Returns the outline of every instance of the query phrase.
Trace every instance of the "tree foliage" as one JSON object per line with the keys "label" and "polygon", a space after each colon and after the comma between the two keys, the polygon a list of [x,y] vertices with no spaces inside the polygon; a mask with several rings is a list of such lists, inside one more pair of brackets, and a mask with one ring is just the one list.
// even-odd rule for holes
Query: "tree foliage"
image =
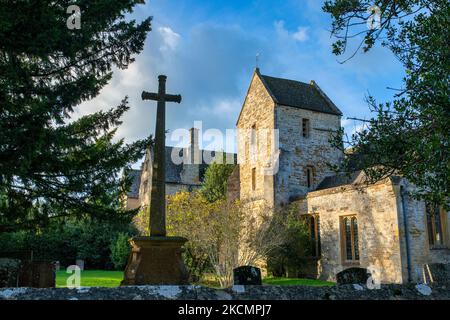
{"label": "tree foliage", "polygon": [[[403,65],[405,69],[404,88],[398,88],[394,100],[383,104],[377,103],[374,97],[368,97],[368,103],[374,114],[373,118],[365,122],[365,128],[349,137],[345,136],[343,130],[336,136],[335,145],[343,149],[342,140],[351,147],[352,156],[348,157],[344,165],[344,170],[351,170],[354,159],[358,157],[358,166],[364,168],[371,182],[395,175],[400,175],[406,178],[416,186],[415,196],[449,208],[450,168],[450,103],[449,99],[450,77],[450,44],[448,34],[450,27],[450,3],[446,0],[333,0],[326,1],[323,7],[324,11],[330,13],[333,19],[332,34],[338,38],[333,47],[333,52],[337,55],[343,55],[348,52],[349,42],[353,40],[360,41],[358,48],[368,51],[379,41],[384,46],[390,49]],[[381,14],[380,28],[368,29],[366,25],[367,19],[372,13],[368,8],[374,4],[379,7]],[[350,57],[355,56],[356,50]]]}
{"label": "tree foliage", "polygon": [[76,259],[85,259],[86,267],[90,269],[112,269],[116,260],[112,259],[111,250],[112,245],[117,243],[118,234],[125,234],[128,238],[136,234],[136,230],[130,228],[128,223],[109,221],[98,221],[88,218],[80,220],[76,220],[73,218],[52,219],[47,227],[34,230],[23,230],[15,232],[5,233],[0,233],[0,253],[7,253],[14,256],[18,254],[23,259],[23,253],[32,251],[34,259],[38,260],[59,261],[63,267],[75,264]]}
{"label": "tree foliage", "polygon": [[129,234],[122,232],[117,234],[116,239],[111,243],[110,247],[111,253],[110,257],[112,262],[117,270],[122,270],[125,268],[129,254],[131,249],[129,243]]}
{"label": "tree foliage", "polygon": [[283,244],[271,252],[268,257],[268,268],[274,276],[285,276],[290,273],[290,271],[298,272],[307,261],[306,259],[312,256],[312,245],[316,244],[311,242],[310,226],[304,216],[303,217],[299,215],[299,209],[297,205],[294,204],[287,207],[279,213],[282,217],[285,237]]}
{"label": "tree foliage", "polygon": [[211,269],[223,288],[231,285],[233,281],[233,268],[244,265],[254,265],[266,258],[271,251],[282,245],[285,236],[282,221],[278,219],[279,215],[271,215],[269,208],[263,210],[259,216],[252,215],[246,205],[239,202],[231,202],[224,199],[212,202],[205,198],[201,192],[181,192],[168,197],[168,208],[167,217],[169,234],[186,237],[190,240],[186,243],[188,268],[197,278],[201,278],[204,272]]}
{"label": "tree foliage", "polygon": [[223,154],[223,161],[220,162],[214,161],[209,165],[205,172],[204,179],[202,183],[202,192],[205,197],[211,202],[225,199],[226,195],[228,178],[234,170],[235,166],[234,164],[226,164],[225,159],[226,161],[225,154]]}
{"label": "tree foliage", "polygon": [[67,16],[66,9],[73,1],[0,1],[0,231],[30,228],[47,224],[50,218],[65,216],[93,216],[101,218],[109,218],[129,214],[120,210],[118,203],[119,171],[141,158],[151,138],[127,144],[122,140],[114,141],[113,137],[124,113],[129,109],[126,98],[116,107],[84,116],[75,121],[72,117],[76,106],[85,101],[94,98],[112,77],[112,68],[126,69],[134,60],[133,56],[142,51],[146,36],[150,29],[150,17],[140,23],[124,18],[142,0],[98,1],[79,0],[75,3],[81,8],[81,29],[69,30],[66,25]]}

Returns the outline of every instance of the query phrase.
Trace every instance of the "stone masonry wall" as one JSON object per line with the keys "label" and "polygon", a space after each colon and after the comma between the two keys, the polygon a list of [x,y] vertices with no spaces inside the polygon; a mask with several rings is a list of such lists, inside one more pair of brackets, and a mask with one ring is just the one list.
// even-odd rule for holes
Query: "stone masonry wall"
{"label": "stone masonry wall", "polygon": [[383,285],[377,290],[370,290],[364,286],[358,285],[349,285],[325,287],[293,286],[235,286],[231,288],[221,290],[198,286],[128,286],[112,288],[86,288],[74,289],[58,288],[48,289],[12,288],[0,289],[0,300],[427,300],[450,299],[450,291],[448,286],[436,285],[429,287],[424,287],[408,284],[410,285]]}
{"label": "stone masonry wall", "polygon": [[[256,159],[254,163],[250,157],[251,128],[255,126],[256,130],[265,129],[274,129],[274,103],[257,73],[255,71],[237,124],[239,130],[238,139],[238,161],[240,165],[240,198],[245,202],[250,201],[255,203],[255,206],[259,206],[263,202],[270,206],[273,201],[273,176],[265,176],[263,171],[267,161],[267,157],[260,156],[260,153],[267,152],[261,148],[256,148],[254,154]],[[252,190],[252,169],[256,168],[255,190]],[[271,148],[270,144],[267,148]]]}
{"label": "stone masonry wall", "polygon": [[[425,281],[427,270],[426,265],[432,263],[450,263],[450,231],[448,227],[450,224],[450,216],[448,212],[446,214],[446,221],[443,221],[446,234],[444,240],[446,247],[437,249],[430,247],[428,236],[426,212],[425,203],[414,199],[409,193],[415,188],[404,180],[401,183],[404,189],[403,195],[407,219],[407,225],[409,232],[409,241],[411,268],[411,281],[421,282]],[[399,220],[402,251],[403,269],[404,280],[408,278],[407,261],[407,257],[405,233],[403,214],[402,210],[399,210]],[[398,193],[400,196],[400,190],[398,186]]]}
{"label": "stone masonry wall", "polygon": [[[343,156],[341,152],[332,146],[328,141],[331,136],[331,132],[336,132],[340,127],[340,117],[335,115],[311,111],[297,108],[282,106],[276,106],[276,126],[279,131],[279,138],[281,152],[280,159],[280,169],[276,177],[276,204],[284,204],[289,202],[290,197],[304,196],[309,191],[314,189],[326,176],[335,174],[327,167],[327,163],[338,164],[342,161]],[[308,190],[307,183],[306,172],[307,166],[313,167],[314,174],[313,185]],[[305,138],[302,133],[302,118],[309,119],[310,127],[309,137]]]}
{"label": "stone masonry wall", "polygon": [[[390,180],[360,189],[350,186],[328,189],[309,193],[306,199],[309,213],[320,214],[320,230],[322,253],[319,270],[320,278],[334,281],[337,273],[347,268],[354,266],[371,269],[375,271],[373,275],[374,279],[383,283],[402,283],[404,279],[402,275],[402,264],[397,213],[397,198]],[[342,248],[340,218],[348,215],[356,215],[358,224],[358,236],[360,259],[357,265],[349,264],[344,261]]]}

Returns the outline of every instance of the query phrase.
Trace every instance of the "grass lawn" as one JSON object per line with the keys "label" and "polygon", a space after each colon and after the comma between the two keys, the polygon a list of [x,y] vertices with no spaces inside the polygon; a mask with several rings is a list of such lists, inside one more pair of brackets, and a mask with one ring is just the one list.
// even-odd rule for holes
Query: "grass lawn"
{"label": "grass lawn", "polygon": [[[81,272],[81,287],[117,287],[123,279],[123,271],[114,271],[92,270],[86,270]],[[67,278],[72,275],[65,272],[65,270],[61,270],[56,273],[56,287],[66,287]]]}
{"label": "grass lawn", "polygon": [[334,286],[335,284],[336,283],[312,279],[290,278],[266,278],[264,279],[263,280],[263,284],[270,285],[288,285],[307,286]]}
{"label": "grass lawn", "polygon": [[[86,270],[81,272],[81,286],[86,287],[117,287],[123,279],[123,272],[121,271]],[[309,279],[283,278],[263,278],[263,284],[268,285],[292,285],[315,286],[331,286],[335,283]],[[56,287],[66,287],[66,281],[70,274],[66,273],[65,270],[61,270],[56,273]],[[204,277],[208,279],[202,284],[204,285],[218,288],[218,284],[209,277]]]}

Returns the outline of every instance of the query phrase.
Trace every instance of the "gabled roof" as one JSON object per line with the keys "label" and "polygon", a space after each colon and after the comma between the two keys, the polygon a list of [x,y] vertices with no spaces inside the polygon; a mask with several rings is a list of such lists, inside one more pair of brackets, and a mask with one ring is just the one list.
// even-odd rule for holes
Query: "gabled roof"
{"label": "gabled roof", "polygon": [[268,90],[274,98],[276,103],[280,105],[288,106],[341,116],[342,113],[317,85],[314,81],[309,84],[298,81],[273,77],[264,75],[259,75]]}
{"label": "gabled roof", "polygon": [[267,92],[275,104],[309,110],[341,116],[342,116],[342,112],[320,88],[315,81],[311,81],[310,84],[297,81],[263,75],[262,76],[258,68],[256,68],[254,72],[249,86],[239,115],[236,124],[238,124],[240,119],[255,76],[259,78],[263,84]]}

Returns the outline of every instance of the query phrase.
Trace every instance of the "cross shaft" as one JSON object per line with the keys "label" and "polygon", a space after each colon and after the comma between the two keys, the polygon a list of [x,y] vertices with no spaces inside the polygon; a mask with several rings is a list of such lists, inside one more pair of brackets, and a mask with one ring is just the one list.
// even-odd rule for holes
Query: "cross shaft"
{"label": "cross shaft", "polygon": [[166,94],[166,81],[167,77],[163,75],[158,76],[159,84],[158,93],[151,93],[143,91],[141,96],[143,100],[150,100],[157,101],[157,111],[155,135],[154,154],[154,159],[152,169],[152,182],[150,204],[150,235],[164,237],[166,236],[166,214],[165,179],[165,102],[172,102],[181,103],[181,95],[176,95]]}

